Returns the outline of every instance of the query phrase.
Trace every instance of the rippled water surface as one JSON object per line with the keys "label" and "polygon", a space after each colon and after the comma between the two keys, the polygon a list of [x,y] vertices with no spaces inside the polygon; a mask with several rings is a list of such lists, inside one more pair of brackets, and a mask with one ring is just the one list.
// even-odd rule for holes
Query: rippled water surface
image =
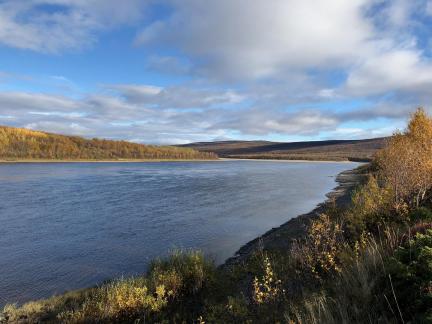
{"label": "rippled water surface", "polygon": [[219,262],[230,256],[244,244],[270,229],[301,213],[307,212],[324,199],[326,193],[335,186],[335,176],[341,171],[353,168],[355,164],[341,163],[312,163],[252,161],[222,161],[224,162],[119,163],[0,164],[0,306],[6,302],[21,302],[95,284],[109,278],[143,273],[150,259],[176,248],[198,248],[213,256]]}

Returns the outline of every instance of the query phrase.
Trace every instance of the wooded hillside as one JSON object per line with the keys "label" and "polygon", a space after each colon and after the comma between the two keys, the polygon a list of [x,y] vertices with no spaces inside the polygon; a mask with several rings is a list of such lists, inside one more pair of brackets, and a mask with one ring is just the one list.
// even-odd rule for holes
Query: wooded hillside
{"label": "wooded hillside", "polygon": [[200,152],[190,148],[184,148],[168,146],[158,146],[146,145],[122,141],[118,141],[99,139],[93,139],[89,140],[76,136],[67,136],[37,131],[21,128],[16,128],[0,126],[0,159],[5,160],[35,159],[60,160],[108,160],[131,159],[213,159],[217,157],[215,153]]}

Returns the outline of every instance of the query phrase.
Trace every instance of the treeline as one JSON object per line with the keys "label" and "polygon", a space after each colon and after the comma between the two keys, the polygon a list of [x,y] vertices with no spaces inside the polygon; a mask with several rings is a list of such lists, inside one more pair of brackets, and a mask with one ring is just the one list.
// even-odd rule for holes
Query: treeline
{"label": "treeline", "polygon": [[139,323],[325,323],[432,323],[432,119],[420,108],[413,116],[406,130],[394,135],[370,165],[362,170],[365,180],[353,193],[350,207],[343,208],[329,203],[326,211],[309,221],[304,235],[295,240],[283,231],[278,233],[279,244],[267,246],[264,239],[261,248],[238,262],[222,267],[217,267],[200,253],[177,253],[167,259],[154,261],[145,275],[133,278],[116,280],[96,287],[25,304],[20,307],[8,304],[3,310],[4,323]]}
{"label": "treeline", "polygon": [[122,141],[118,141],[99,139],[86,139],[76,136],[66,136],[31,130],[20,128],[4,127],[0,127],[0,159],[7,160],[33,159],[56,160],[109,160],[132,159],[153,159],[157,160],[161,159],[214,159],[218,157],[215,154],[206,152],[200,152],[193,149],[170,146],[158,146],[146,145]]}

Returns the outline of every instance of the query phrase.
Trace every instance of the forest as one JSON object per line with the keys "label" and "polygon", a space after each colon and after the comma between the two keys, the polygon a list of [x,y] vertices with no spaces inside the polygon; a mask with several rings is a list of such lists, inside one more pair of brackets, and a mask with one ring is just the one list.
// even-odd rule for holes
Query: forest
{"label": "forest", "polygon": [[136,160],[160,160],[181,159],[185,160],[194,159],[217,159],[216,154],[209,152],[200,152],[196,150],[188,148],[182,148],[171,146],[158,146],[138,144],[125,141],[119,141],[100,139],[87,139],[76,136],[68,136],[60,135],[20,128],[0,126],[0,159],[3,160]]}

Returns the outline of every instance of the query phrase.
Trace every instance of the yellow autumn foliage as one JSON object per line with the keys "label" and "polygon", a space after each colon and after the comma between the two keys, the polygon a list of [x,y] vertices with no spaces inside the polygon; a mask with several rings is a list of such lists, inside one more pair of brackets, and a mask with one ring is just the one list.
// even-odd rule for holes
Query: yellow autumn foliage
{"label": "yellow autumn foliage", "polygon": [[412,116],[407,128],[404,132],[399,132],[392,136],[385,148],[377,154],[377,161],[380,171],[379,175],[382,182],[391,188],[394,194],[394,202],[396,207],[406,204],[411,207],[418,207],[424,201],[430,198],[429,195],[432,188],[432,120],[423,109],[419,108]]}
{"label": "yellow autumn foliage", "polygon": [[76,136],[66,136],[36,131],[20,128],[4,127],[0,126],[0,159],[51,159],[74,160],[92,160],[141,159],[215,159],[217,156],[213,153],[196,151],[190,148],[185,148],[170,146],[162,146],[146,145],[122,141],[118,141],[99,139],[86,139]]}
{"label": "yellow autumn foliage", "polygon": [[347,247],[344,243],[343,232],[341,225],[333,220],[326,214],[321,214],[318,219],[314,220],[310,225],[307,237],[304,241],[296,242],[291,249],[291,255],[297,264],[297,268],[302,270],[301,276],[309,274],[318,280],[341,271],[342,262],[339,257],[341,251]]}
{"label": "yellow autumn foliage", "polygon": [[263,262],[264,269],[264,273],[261,278],[255,277],[253,281],[253,300],[258,304],[262,304],[271,302],[276,300],[276,299],[282,292],[281,284],[281,280],[276,279],[269,257],[266,255],[264,255]]}

